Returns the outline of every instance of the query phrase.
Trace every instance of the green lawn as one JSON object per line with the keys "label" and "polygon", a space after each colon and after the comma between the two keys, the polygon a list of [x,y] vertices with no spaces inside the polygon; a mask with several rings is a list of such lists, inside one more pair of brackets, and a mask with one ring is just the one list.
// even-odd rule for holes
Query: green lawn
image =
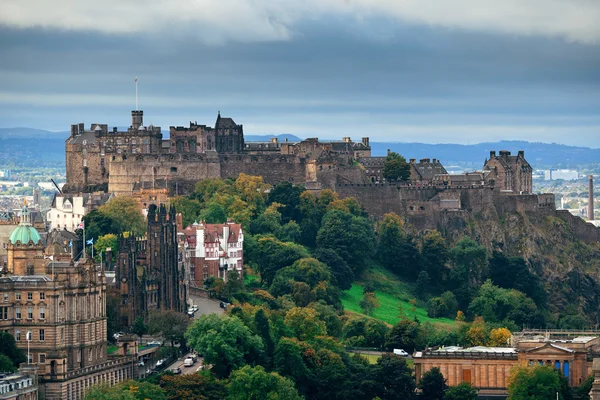
{"label": "green lawn", "polygon": [[[417,307],[413,313],[413,306],[408,302],[398,298],[380,290],[375,290],[376,296],[380,303],[380,307],[374,310],[372,317],[379,319],[392,325],[399,321],[399,303],[402,303],[402,308],[407,318],[414,319],[415,315],[422,322],[428,321],[433,323],[454,324],[456,321],[446,318],[436,318],[438,319],[429,318],[425,309]],[[353,284],[350,290],[342,292],[341,300],[345,310],[360,314],[364,313],[359,305],[363,297],[363,286],[358,284]]]}

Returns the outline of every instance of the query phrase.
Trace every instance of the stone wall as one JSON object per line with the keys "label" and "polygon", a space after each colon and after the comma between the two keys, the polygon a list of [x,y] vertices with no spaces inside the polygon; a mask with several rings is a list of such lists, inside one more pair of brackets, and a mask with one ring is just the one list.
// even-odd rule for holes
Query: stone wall
{"label": "stone wall", "polygon": [[265,182],[273,184],[282,181],[289,181],[296,184],[304,183],[306,179],[306,164],[304,159],[291,155],[257,155],[238,154],[234,155],[223,155],[219,156],[220,164],[220,177],[224,179],[229,178],[235,179],[241,172],[250,175],[258,175],[262,176]]}
{"label": "stone wall", "polygon": [[576,237],[584,242],[589,243],[596,243],[600,241],[600,229],[596,227],[592,224],[585,221],[581,218],[573,215],[567,210],[559,210],[555,212],[557,216],[565,221],[569,225]]}

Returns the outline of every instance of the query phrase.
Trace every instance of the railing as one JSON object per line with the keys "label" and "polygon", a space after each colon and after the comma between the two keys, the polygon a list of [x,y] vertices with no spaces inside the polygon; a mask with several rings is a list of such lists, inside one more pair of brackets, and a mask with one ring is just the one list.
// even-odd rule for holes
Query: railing
{"label": "railing", "polygon": [[67,372],[67,379],[75,378],[75,377],[88,374],[92,372],[100,371],[106,369],[122,365],[130,364],[134,362],[135,357],[131,356],[130,357],[126,357],[115,360],[108,361],[103,363],[90,366]]}

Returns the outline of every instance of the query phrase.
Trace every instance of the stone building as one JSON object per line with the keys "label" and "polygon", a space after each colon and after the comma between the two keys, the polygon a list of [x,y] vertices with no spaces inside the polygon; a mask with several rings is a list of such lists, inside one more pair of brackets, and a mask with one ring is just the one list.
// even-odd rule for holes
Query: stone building
{"label": "stone building", "polygon": [[74,232],[87,214],[105,204],[112,196],[111,194],[101,193],[64,194],[55,194],[50,209],[46,215],[47,226],[49,231],[56,229],[65,229],[69,231]]}
{"label": "stone building", "polygon": [[21,221],[9,238],[7,267],[0,276],[0,329],[12,332],[18,347],[28,351],[28,364],[36,364],[41,384],[40,391],[46,399],[81,399],[85,389],[101,382],[114,383],[134,376],[132,366],[136,356],[111,359],[107,358],[106,321],[106,287],[104,275],[89,258],[75,261],[58,257],[60,250],[55,248],[57,260],[47,261],[43,240],[31,224],[29,210],[25,205],[21,212]]}
{"label": "stone building", "polygon": [[17,373],[7,374],[0,374],[0,400],[38,400],[38,387],[37,366],[34,364],[22,364]]}
{"label": "stone building", "polygon": [[524,151],[518,151],[516,156],[511,155],[511,151],[501,150],[497,156],[495,151],[490,151],[490,158],[485,163],[483,170],[484,173],[489,172],[486,176],[487,181],[494,181],[497,188],[503,191],[518,193],[532,193],[532,166],[525,160]]}
{"label": "stone building", "polygon": [[228,274],[235,270],[241,278],[243,274],[243,249],[244,235],[241,224],[230,222],[223,224],[207,224],[200,222],[187,227],[183,232],[185,236],[185,246],[189,264],[192,284],[196,287],[202,287],[205,280],[211,277],[220,278],[227,282]]}
{"label": "stone building", "polygon": [[185,277],[182,252],[178,250],[177,227],[175,208],[171,207],[168,211],[164,205],[157,206],[153,204],[148,207],[148,232],[146,237],[138,238],[131,236],[121,239],[115,274],[115,282],[121,296],[121,325],[125,328],[132,326],[138,316],[147,318],[149,310],[158,309],[182,312],[186,309],[187,289],[185,283]]}
{"label": "stone building", "polygon": [[561,371],[568,380],[571,386],[580,385],[592,372],[592,360],[600,349],[600,337],[592,336],[558,337],[547,331],[544,335],[527,335],[520,337],[513,337],[514,347],[503,348],[482,346],[469,348],[454,347],[436,348],[414,353],[415,375],[418,383],[424,373],[434,367],[438,367],[451,387],[467,381],[479,389],[481,395],[506,394],[506,390],[511,368],[519,364],[530,365],[549,365]]}

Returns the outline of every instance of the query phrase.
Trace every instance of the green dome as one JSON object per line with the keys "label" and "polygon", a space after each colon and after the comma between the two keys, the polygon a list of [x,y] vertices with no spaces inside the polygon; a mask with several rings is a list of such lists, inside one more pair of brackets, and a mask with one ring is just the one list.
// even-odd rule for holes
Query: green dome
{"label": "green dome", "polygon": [[11,244],[16,244],[18,241],[22,244],[28,244],[30,240],[35,244],[39,243],[41,239],[39,234],[36,229],[29,225],[19,225],[11,234],[9,239]]}

